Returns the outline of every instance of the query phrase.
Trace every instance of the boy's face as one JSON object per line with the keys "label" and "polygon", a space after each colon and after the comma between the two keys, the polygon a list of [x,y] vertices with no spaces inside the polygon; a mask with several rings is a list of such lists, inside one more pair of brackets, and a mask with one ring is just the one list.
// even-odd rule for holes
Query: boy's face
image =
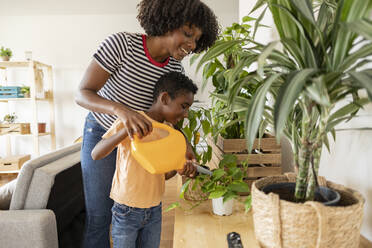
{"label": "boy's face", "polygon": [[167,121],[175,125],[181,120],[187,117],[189,109],[192,104],[194,100],[194,95],[191,91],[186,93],[181,93],[177,94],[175,98],[173,99],[169,96],[168,96],[169,101],[168,102],[164,107],[163,113],[166,121]]}

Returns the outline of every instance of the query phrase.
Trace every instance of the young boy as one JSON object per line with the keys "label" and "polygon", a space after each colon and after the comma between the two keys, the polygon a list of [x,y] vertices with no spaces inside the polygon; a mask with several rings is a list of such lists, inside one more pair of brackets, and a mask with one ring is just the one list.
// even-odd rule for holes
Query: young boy
{"label": "young boy", "polygon": [[[112,209],[112,237],[115,248],[127,248],[142,247],[146,248],[159,247],[160,243],[162,214],[161,209],[161,199],[164,192],[165,181],[175,175],[177,171],[171,171],[164,174],[151,174],[144,169],[132,156],[130,150],[130,140],[127,132],[119,118],[118,118],[107,132],[103,135],[103,139],[98,143],[92,151],[92,158],[95,160],[100,159],[111,153],[118,146],[116,169],[113,180],[110,196],[114,201],[114,205]],[[157,82],[154,89],[153,104],[147,112],[139,112],[152,122],[156,121],[161,122],[165,121],[174,125],[188,115],[188,111],[194,100],[194,95],[197,91],[197,87],[189,78],[178,72],[171,72],[162,76]],[[182,175],[192,176],[197,172],[191,161],[187,161],[183,169],[177,172]],[[161,134],[156,128],[152,132],[142,139],[152,140],[161,138]]]}

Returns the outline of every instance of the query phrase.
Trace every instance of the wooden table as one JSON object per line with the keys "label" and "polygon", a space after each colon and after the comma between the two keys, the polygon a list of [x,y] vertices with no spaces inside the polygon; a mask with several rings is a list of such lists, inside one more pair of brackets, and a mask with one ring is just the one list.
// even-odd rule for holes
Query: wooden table
{"label": "wooden table", "polygon": [[[260,247],[254,235],[252,212],[244,213],[244,208],[242,203],[235,200],[233,214],[230,216],[217,216],[212,213],[212,205],[211,201],[207,201],[190,211],[184,211],[178,208],[175,211],[174,238],[172,247],[177,248],[227,248],[228,246],[226,237],[228,233],[234,231],[240,234],[244,248],[258,248]],[[372,247],[371,243],[361,236],[360,248],[368,248]],[[180,177],[178,180],[178,192],[180,192],[181,183]],[[187,205],[184,201],[180,204]]]}
{"label": "wooden table", "polygon": [[[207,201],[190,211],[184,211],[178,208],[175,211],[174,237],[173,242],[173,248],[188,248],[192,247],[209,248],[227,248],[227,234],[234,231],[241,235],[242,242],[244,247],[255,248],[259,248],[258,242],[255,239],[253,227],[253,220],[251,212],[247,213],[244,213],[244,208],[242,203],[235,200],[233,214],[229,216],[217,216],[212,213],[212,205],[211,201]],[[180,192],[181,181],[179,178],[178,187],[178,192]],[[181,202],[184,206],[188,204]]]}

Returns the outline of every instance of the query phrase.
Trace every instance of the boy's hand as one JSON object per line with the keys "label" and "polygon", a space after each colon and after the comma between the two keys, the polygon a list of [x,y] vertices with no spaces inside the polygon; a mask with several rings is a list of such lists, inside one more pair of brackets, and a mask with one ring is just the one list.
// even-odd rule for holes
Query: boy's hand
{"label": "boy's hand", "polygon": [[177,171],[180,175],[184,175],[188,177],[193,178],[195,177],[197,173],[196,168],[194,165],[194,161],[190,160],[187,160],[184,165],[183,169],[177,170]]}

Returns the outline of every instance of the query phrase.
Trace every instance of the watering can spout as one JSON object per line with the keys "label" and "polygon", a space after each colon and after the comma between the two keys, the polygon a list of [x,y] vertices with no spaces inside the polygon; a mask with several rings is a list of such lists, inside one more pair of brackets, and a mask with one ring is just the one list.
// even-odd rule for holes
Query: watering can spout
{"label": "watering can spout", "polygon": [[165,130],[167,134],[163,137],[155,140],[148,141],[145,139],[140,139],[135,135],[133,140],[131,142],[131,154],[142,167],[152,174],[162,174],[173,170],[177,170],[182,169],[186,160],[185,158],[186,150],[186,139],[180,131],[176,130],[168,125],[157,122],[152,122],[153,127],[153,131],[160,131],[154,129],[161,129],[164,134]]}

